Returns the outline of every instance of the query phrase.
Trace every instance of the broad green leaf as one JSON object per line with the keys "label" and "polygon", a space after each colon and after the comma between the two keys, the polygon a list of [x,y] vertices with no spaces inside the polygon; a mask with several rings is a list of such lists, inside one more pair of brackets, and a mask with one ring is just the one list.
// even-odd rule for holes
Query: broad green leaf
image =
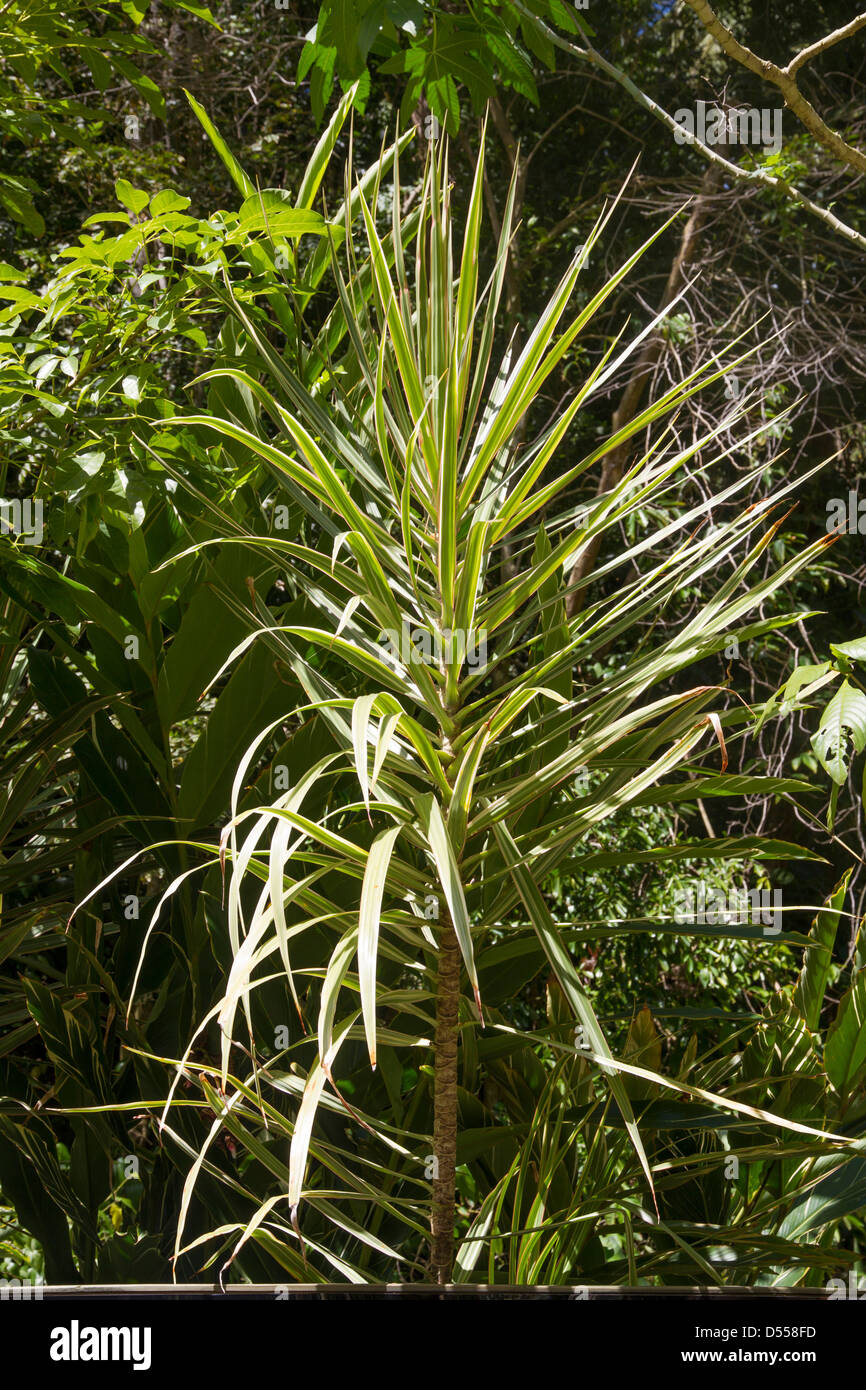
{"label": "broad green leaf", "polygon": [[239,211],[240,220],[237,233],[232,233],[225,239],[229,242],[248,233],[262,231],[274,236],[293,238],[308,234],[323,235],[326,229],[324,218],[320,214],[307,209],[295,208],[290,193],[277,189],[266,189],[256,193],[245,199]]}
{"label": "broad green leaf", "polygon": [[842,1099],[843,1105],[847,1103],[854,1087],[861,1083],[866,1062],[866,971],[859,971],[840,1002],[835,1019],[827,1034],[824,1050],[824,1063],[829,1078]]}
{"label": "broad green leaf", "polygon": [[827,989],[836,971],[833,962],[833,950],[851,875],[850,869],[835,887],[825,906],[817,915],[811,929],[802,967],[797,983],[794,997],[796,1005],[808,1028],[813,1032],[817,1031]]}
{"label": "broad green leaf", "polygon": [[817,732],[811,739],[811,745],[821,764],[836,784],[841,786],[845,783],[853,756],[862,752],[866,744],[866,696],[846,680],[841,685],[826,708]]}
{"label": "broad green leaf", "polygon": [[830,643],[830,650],[834,655],[847,657],[852,660],[862,662],[866,661],[866,638],[861,637],[845,643]]}
{"label": "broad green leaf", "polygon": [[149,196],[145,190],[136,189],[126,180],[121,178],[116,181],[115,190],[118,200],[134,214],[140,213],[148,206]]}
{"label": "broad green leaf", "polygon": [[786,1239],[799,1239],[848,1215],[860,1211],[866,1203],[866,1158],[859,1156],[835,1155],[818,1159],[814,1165],[811,1176],[817,1180],[807,1194],[796,1203],[779,1227],[779,1235]]}

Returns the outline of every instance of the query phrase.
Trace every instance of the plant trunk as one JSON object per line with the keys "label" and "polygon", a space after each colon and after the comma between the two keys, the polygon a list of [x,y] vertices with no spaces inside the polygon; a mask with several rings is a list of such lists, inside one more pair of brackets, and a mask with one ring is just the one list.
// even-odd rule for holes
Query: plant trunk
{"label": "plant trunk", "polygon": [[446,1284],[450,1281],[454,1249],[455,1180],[456,1169],[458,1016],[460,984],[460,957],[456,934],[447,916],[439,931],[434,1070],[434,1168],[431,1230],[432,1238],[432,1264],[437,1284]]}

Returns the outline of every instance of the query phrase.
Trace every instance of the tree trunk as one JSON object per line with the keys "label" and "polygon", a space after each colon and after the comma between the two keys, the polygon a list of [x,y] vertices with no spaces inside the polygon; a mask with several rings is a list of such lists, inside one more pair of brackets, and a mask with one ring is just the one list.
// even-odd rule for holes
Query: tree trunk
{"label": "tree trunk", "polygon": [[432,1264],[437,1283],[446,1284],[450,1281],[454,1249],[455,1178],[456,1171],[458,1016],[460,985],[460,958],[457,940],[451,921],[446,915],[439,932],[434,1071],[434,1165],[432,1222]]}

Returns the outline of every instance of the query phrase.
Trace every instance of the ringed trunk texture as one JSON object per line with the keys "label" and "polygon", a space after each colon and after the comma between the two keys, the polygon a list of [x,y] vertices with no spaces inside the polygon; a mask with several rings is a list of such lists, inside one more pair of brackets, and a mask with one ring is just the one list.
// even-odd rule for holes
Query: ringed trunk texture
{"label": "ringed trunk texture", "polygon": [[434,1070],[434,1157],[433,1202],[431,1226],[432,1244],[432,1264],[437,1284],[450,1283],[454,1252],[455,1177],[456,1172],[458,1017],[460,986],[460,956],[457,940],[451,922],[446,918],[439,933]]}

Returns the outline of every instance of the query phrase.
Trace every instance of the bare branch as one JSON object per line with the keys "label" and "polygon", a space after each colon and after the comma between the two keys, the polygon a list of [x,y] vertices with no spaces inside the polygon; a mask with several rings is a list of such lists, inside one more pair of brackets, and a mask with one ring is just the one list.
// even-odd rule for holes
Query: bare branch
{"label": "bare branch", "polygon": [[649,97],[625,74],[588,45],[582,48],[564,38],[524,7],[519,0],[514,0],[514,6],[527,20],[538,28],[555,47],[599,68],[626,90],[636,103],[663,123],[683,141],[695,147],[705,159],[724,168],[731,177],[740,181],[773,189],[823,221],[838,234],[866,252],[866,237],[840,219],[828,209],[814,202],[788,181],[771,175],[763,170],[747,170],[727,160],[675,122],[672,116]]}
{"label": "bare branch", "polygon": [[834,31],[803,50],[787,65],[785,72],[792,78],[802,66],[834,45],[855,33],[866,24],[866,12],[854,18],[846,25]]}
{"label": "bare branch", "polygon": [[[789,108],[818,142],[840,161],[866,174],[866,155],[849,144],[835,131],[831,129],[801,92],[789,70],[780,68],[768,60],[760,58],[739,42],[718,18],[707,0],[686,0],[707,31],[727,54],[747,70],[769,82],[779,90]],[[855,21],[858,27],[866,22],[865,14]]]}

